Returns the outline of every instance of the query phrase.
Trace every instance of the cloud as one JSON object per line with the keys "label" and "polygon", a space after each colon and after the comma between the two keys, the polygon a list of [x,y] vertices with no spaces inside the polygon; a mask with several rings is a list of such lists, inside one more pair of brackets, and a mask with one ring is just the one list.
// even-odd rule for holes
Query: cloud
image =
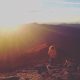
{"label": "cloud", "polygon": [[66,1],[60,3],[65,4],[76,5],[80,5],[80,2],[64,2]]}
{"label": "cloud", "polygon": [[51,2],[59,4],[63,4],[74,5],[80,5],[80,2],[73,2],[61,0],[60,1],[56,0],[58,1],[49,1]]}

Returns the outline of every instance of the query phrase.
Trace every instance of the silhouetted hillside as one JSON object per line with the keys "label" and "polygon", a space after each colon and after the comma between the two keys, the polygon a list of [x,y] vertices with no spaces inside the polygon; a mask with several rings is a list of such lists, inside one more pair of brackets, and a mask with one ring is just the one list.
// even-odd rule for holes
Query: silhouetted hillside
{"label": "silhouetted hillside", "polygon": [[[55,42],[57,50],[57,56],[58,54],[56,61],[57,59],[57,62],[61,63],[63,62],[65,58],[71,58],[75,60],[75,61],[79,63],[80,57],[80,24],[62,24],[58,25],[42,24],[27,24],[29,25],[24,25],[22,28],[22,40],[25,39],[23,44],[24,44],[23,46],[19,47],[18,47],[20,51],[18,53],[15,48],[15,52],[14,51],[11,53],[14,53],[13,55],[9,56],[8,57],[5,62],[4,60],[2,64],[2,59],[0,59],[0,69],[1,69],[0,71],[3,70],[17,69],[22,68],[27,68],[29,66],[34,66],[34,65],[46,63],[48,60],[48,56],[47,54],[48,48],[52,41]],[[45,44],[48,46],[44,46],[43,48],[43,44]],[[18,55],[15,55],[16,54]]]}

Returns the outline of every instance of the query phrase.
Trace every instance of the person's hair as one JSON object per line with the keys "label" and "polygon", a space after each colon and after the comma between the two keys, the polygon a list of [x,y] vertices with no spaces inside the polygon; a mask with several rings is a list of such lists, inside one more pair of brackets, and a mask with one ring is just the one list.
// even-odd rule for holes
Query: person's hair
{"label": "person's hair", "polygon": [[49,50],[54,49],[55,48],[52,44],[49,48]]}
{"label": "person's hair", "polygon": [[52,46],[51,49],[54,49],[54,46]]}

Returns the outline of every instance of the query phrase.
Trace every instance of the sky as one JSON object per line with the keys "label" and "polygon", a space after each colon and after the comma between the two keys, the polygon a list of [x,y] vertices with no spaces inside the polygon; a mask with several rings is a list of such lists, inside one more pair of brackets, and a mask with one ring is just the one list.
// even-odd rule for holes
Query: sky
{"label": "sky", "polygon": [[35,22],[42,23],[80,23],[80,0],[0,0],[0,25],[1,27],[8,26],[14,26],[23,24]]}

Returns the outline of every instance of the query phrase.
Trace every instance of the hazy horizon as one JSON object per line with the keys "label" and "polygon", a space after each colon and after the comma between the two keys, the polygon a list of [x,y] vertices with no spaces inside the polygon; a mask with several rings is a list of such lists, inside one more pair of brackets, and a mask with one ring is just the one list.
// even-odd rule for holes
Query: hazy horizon
{"label": "hazy horizon", "polygon": [[12,27],[23,24],[31,23],[35,22],[40,23],[80,23],[80,1],[78,0],[55,0],[57,1],[53,0],[33,0],[35,1],[31,0],[16,0],[18,1],[14,0],[13,1],[9,0],[6,0],[8,1],[2,0],[4,1],[0,1],[0,27],[5,27],[10,26]]}

